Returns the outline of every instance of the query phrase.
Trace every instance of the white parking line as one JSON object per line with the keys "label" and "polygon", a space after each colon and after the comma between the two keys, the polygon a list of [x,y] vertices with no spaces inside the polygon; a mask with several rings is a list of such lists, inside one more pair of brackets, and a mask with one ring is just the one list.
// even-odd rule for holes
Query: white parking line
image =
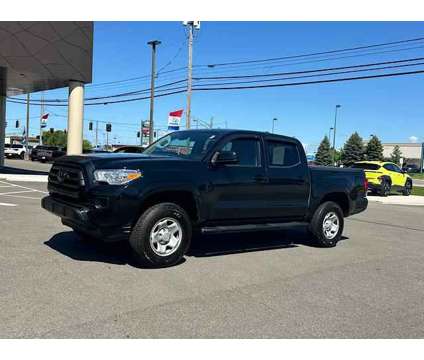
{"label": "white parking line", "polygon": [[15,195],[3,195],[5,196],[9,196],[15,198],[29,199],[36,200],[40,200],[43,198],[41,197],[31,197],[27,196]]}
{"label": "white parking line", "polygon": [[4,193],[0,193],[0,197],[2,195],[6,195],[17,194],[26,193],[33,192],[33,190],[24,190],[22,191],[16,191]]}
{"label": "white parking line", "polygon": [[18,205],[15,204],[7,203],[4,203],[0,202],[0,206],[14,207]]}
{"label": "white parking line", "polygon": [[0,180],[0,184],[12,186],[17,187],[24,189],[29,190],[36,192],[39,192],[44,194],[48,194],[48,192],[43,191],[27,187],[24,186],[11,183],[10,183],[3,181]]}

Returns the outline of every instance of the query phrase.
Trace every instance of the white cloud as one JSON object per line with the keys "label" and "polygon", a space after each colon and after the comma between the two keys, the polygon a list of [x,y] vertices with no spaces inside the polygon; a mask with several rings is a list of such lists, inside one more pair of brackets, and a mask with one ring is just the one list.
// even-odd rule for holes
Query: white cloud
{"label": "white cloud", "polygon": [[413,143],[417,143],[418,141],[418,137],[414,136],[410,136],[409,139],[410,142]]}

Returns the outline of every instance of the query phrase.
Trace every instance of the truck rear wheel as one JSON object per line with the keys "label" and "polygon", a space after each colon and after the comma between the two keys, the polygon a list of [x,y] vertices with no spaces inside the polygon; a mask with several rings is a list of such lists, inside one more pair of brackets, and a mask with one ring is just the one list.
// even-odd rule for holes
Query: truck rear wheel
{"label": "truck rear wheel", "polygon": [[129,241],[135,256],[140,265],[147,267],[163,267],[175,265],[182,259],[190,244],[192,233],[192,226],[190,218],[184,209],[173,203],[160,203],[149,208],[142,214],[133,229]]}
{"label": "truck rear wheel", "polygon": [[340,239],[343,231],[344,221],[343,212],[338,204],[329,201],[320,205],[314,214],[310,226],[310,230],[315,237],[319,246],[324,247],[334,247]]}

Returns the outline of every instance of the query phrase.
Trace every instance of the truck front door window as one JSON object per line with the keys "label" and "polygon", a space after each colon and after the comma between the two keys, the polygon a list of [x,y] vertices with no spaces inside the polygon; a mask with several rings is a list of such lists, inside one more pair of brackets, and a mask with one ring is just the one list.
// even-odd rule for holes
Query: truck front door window
{"label": "truck front door window", "polygon": [[230,141],[225,144],[219,151],[232,151],[236,153],[239,159],[238,166],[245,166],[256,167],[260,166],[260,154],[259,150],[260,144],[257,139],[245,138],[238,138]]}

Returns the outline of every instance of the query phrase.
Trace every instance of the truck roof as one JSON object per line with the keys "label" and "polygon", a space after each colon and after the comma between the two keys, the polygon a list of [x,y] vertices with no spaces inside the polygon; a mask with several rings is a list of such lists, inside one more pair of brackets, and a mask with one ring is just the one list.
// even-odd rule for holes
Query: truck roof
{"label": "truck roof", "polygon": [[283,135],[273,133],[250,130],[230,129],[190,129],[188,130],[180,130],[176,132],[191,131],[202,132],[215,133],[220,135],[241,134],[246,134],[257,135],[262,136],[277,137],[288,140],[294,140],[299,141],[295,138]]}

